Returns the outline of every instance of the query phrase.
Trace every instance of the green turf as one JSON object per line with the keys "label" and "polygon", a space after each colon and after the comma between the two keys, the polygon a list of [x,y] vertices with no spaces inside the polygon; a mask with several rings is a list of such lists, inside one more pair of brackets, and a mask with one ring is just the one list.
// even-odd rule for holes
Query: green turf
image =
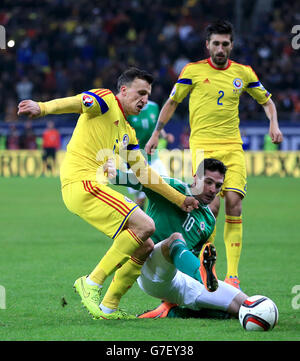
{"label": "green turf", "polygon": [[[300,202],[299,179],[287,178],[266,178],[258,177],[248,179],[248,195],[244,202],[244,237],[243,250],[240,265],[240,279],[243,290],[249,295],[260,294],[268,296],[274,300],[279,310],[279,325],[270,332],[245,332],[237,320],[185,320],[177,319],[114,321],[94,321],[81,306],[79,298],[72,290],[74,279],[91,271],[111,244],[109,240],[79,218],[71,214],[65,207],[61,199],[59,180],[46,178],[13,178],[0,180],[0,285],[4,286],[6,291],[6,309],[0,309],[0,340],[137,340],[197,341],[202,340],[300,340],[300,309],[292,309],[292,288],[300,283],[299,272],[300,241],[299,236],[299,206]],[[121,306],[132,313],[137,313],[155,306],[160,302],[144,294],[135,284],[121,302]],[[218,221],[216,245],[218,250],[218,261],[217,270],[220,280],[225,276],[225,251],[222,238],[224,215],[222,211]],[[62,308],[62,297],[68,304]]]}

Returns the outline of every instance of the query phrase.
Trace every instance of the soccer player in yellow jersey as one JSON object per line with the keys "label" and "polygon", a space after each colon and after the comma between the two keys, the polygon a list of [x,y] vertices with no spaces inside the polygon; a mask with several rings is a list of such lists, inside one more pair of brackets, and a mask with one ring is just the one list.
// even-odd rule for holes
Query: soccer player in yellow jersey
{"label": "soccer player in yellow jersey", "polygon": [[[133,202],[107,185],[109,175],[106,166],[117,155],[122,156],[129,165],[141,183],[162,195],[184,210],[189,212],[198,207],[198,202],[192,197],[187,197],[171,187],[148,165],[139,149],[134,129],[127,122],[126,117],[131,114],[138,114],[146,103],[151,92],[153,78],[147,72],[131,67],[118,78],[118,92],[116,96],[108,89],[94,89],[75,96],[44,102],[25,100],[20,103],[18,114],[36,117],[52,114],[75,113],[81,114],[67,148],[66,155],[62,165],[60,174],[63,200],[68,209],[113,239],[113,244],[89,276],[83,276],[75,281],[74,288],[79,294],[85,307],[96,319],[128,319],[136,317],[118,309],[120,300],[139,275],[143,263],[153,248],[153,243],[150,238],[155,229],[154,221],[148,216]],[[117,270],[115,276],[100,306],[101,289],[106,278]]]}
{"label": "soccer player in yellow jersey", "polygon": [[[174,113],[178,105],[189,94],[189,119],[191,131],[189,142],[192,154],[194,172],[202,158],[197,150],[204,150],[204,157],[220,159],[227,167],[227,175],[220,195],[225,198],[225,211],[226,215],[224,231],[224,237],[227,259],[227,273],[225,281],[239,288],[238,267],[242,245],[242,200],[246,194],[246,168],[239,126],[239,118],[238,109],[240,96],[245,91],[257,101],[263,108],[270,122],[269,134],[275,144],[282,142],[283,137],[278,125],[276,108],[269,92],[265,89],[252,68],[235,62],[229,59],[230,54],[233,48],[233,27],[229,22],[220,20],[206,27],[206,46],[211,56],[207,59],[188,64],[184,67],[177,81],[172,90],[169,98],[161,110],[157,125],[145,148],[148,154],[156,148],[160,131],[167,123]],[[221,201],[218,196],[211,206],[218,210]]]}

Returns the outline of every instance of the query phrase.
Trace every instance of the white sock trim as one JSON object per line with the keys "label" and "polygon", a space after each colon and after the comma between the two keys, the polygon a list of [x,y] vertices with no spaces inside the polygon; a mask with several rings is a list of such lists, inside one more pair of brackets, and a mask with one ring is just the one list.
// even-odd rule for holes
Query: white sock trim
{"label": "white sock trim", "polygon": [[111,309],[101,304],[100,304],[99,308],[100,306],[100,308],[103,312],[108,314],[112,313],[116,311],[116,309]]}
{"label": "white sock trim", "polygon": [[100,288],[104,287],[103,286],[98,284],[93,281],[88,277],[86,279],[87,284],[91,285],[92,286],[98,286]]}

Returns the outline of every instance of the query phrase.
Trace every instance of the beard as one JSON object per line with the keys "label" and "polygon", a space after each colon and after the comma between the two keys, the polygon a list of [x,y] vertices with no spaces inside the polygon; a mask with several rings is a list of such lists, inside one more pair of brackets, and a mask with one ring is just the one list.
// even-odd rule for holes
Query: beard
{"label": "beard", "polygon": [[216,54],[212,54],[211,57],[213,61],[216,65],[220,65],[221,66],[225,65],[228,59],[228,56],[225,54],[220,55]]}

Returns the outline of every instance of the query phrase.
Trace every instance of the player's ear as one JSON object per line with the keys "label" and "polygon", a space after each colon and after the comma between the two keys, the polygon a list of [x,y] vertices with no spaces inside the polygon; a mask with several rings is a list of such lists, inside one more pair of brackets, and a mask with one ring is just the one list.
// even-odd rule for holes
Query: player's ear
{"label": "player's ear", "polygon": [[120,93],[124,96],[126,96],[127,92],[127,86],[126,85],[122,85],[120,88]]}
{"label": "player's ear", "polygon": [[209,42],[210,41],[206,40],[206,47],[209,51]]}

